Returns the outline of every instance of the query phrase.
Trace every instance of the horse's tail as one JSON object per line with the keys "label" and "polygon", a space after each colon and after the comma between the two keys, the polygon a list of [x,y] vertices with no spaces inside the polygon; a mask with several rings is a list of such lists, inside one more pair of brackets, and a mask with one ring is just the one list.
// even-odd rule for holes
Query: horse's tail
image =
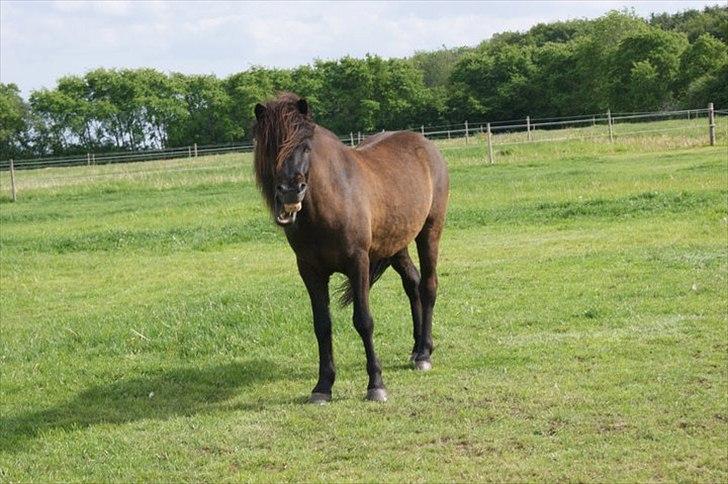
{"label": "horse's tail", "polygon": [[[380,278],[385,271],[390,265],[389,259],[382,259],[370,264],[369,284],[370,289],[376,281]],[[339,302],[342,307],[346,306],[352,303],[354,298],[353,289],[348,278],[340,287],[337,292],[339,293]]]}

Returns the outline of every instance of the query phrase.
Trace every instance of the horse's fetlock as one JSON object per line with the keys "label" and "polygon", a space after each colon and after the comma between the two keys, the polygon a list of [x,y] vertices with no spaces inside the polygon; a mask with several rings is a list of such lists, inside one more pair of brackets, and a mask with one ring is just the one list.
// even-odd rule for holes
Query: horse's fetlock
{"label": "horse's fetlock", "polygon": [[325,375],[329,381],[333,384],[336,378],[336,374],[335,370],[331,369],[331,370],[326,371]]}

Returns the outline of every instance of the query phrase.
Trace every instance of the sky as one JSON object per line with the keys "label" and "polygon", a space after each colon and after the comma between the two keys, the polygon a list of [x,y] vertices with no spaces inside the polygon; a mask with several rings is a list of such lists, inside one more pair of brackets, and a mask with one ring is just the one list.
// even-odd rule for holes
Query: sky
{"label": "sky", "polygon": [[153,67],[160,70],[226,76],[253,66],[288,67],[311,63],[318,59],[336,59],[347,55],[361,57],[368,53],[389,57],[406,57],[417,51],[477,44],[496,33],[508,30],[525,30],[538,23],[577,18],[595,18],[612,9],[633,8],[637,14],[647,17],[651,12],[674,12],[718,4],[718,1],[622,1],[364,2],[285,2],[99,1],[66,1],[0,0],[0,82],[17,84],[24,95],[42,87],[53,88],[59,76],[82,73],[98,67],[115,68]]}

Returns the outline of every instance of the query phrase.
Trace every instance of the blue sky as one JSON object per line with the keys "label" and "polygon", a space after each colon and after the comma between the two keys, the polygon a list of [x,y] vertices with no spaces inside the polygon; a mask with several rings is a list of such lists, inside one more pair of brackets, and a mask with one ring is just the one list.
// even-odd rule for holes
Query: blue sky
{"label": "blue sky", "polygon": [[536,23],[575,18],[593,18],[613,9],[632,8],[640,15],[664,11],[673,12],[720,3],[713,1],[594,1],[426,2],[268,2],[60,1],[20,1],[0,0],[0,81],[17,83],[26,96],[32,88],[53,87],[58,76],[81,73],[97,67],[154,67],[161,70],[189,73],[212,73],[223,76],[257,65],[273,67],[289,67],[312,62],[316,59],[333,59],[348,55],[359,57],[371,53],[387,57],[405,57],[419,50],[431,50],[443,46],[474,45],[500,31],[527,29]]}

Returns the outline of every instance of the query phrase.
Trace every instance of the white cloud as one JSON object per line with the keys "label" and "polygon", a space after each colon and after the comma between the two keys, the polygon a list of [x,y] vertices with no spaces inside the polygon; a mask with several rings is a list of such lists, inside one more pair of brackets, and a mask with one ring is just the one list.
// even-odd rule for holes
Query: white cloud
{"label": "white cloud", "polygon": [[[102,14],[118,17],[127,16],[131,11],[132,6],[131,2],[123,0],[104,0],[106,1],[92,2],[94,10]],[[139,2],[142,4],[145,2]]]}
{"label": "white cloud", "polygon": [[51,3],[53,8],[59,11],[64,12],[71,12],[80,11],[84,9],[88,8],[87,2],[82,1],[64,0],[56,0]]}
{"label": "white cloud", "polygon": [[[105,0],[101,1],[81,0],[54,0],[51,4],[54,10],[65,13],[76,13],[94,11],[92,12],[115,17],[124,16],[130,13],[133,7],[131,2],[127,0]],[[140,1],[135,3],[134,7],[145,7],[149,4],[160,4],[163,2],[148,2]]]}

